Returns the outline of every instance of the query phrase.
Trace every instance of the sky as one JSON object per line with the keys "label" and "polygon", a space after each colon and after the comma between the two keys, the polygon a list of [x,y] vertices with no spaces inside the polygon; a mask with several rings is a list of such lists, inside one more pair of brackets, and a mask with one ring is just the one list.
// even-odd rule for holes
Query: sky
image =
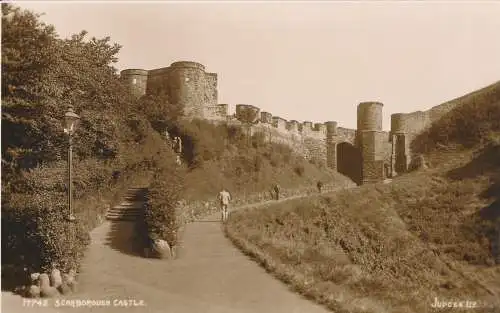
{"label": "sky", "polygon": [[255,1],[183,2],[78,2],[16,1],[19,6],[46,14],[40,18],[45,22],[54,25],[62,38],[86,29],[91,35],[100,38],[110,36],[112,41],[123,46],[116,67],[120,70],[131,68],[153,69],[167,66],[176,61],[195,61],[205,65],[207,72],[218,73],[218,103],[228,103],[232,112],[236,104],[251,104],[282,118],[316,122],[337,121],[340,127],[356,128],[356,106],[363,101],[378,101],[383,103],[383,129],[390,130],[390,114],[425,110],[500,80],[500,1],[321,1],[259,2]]}

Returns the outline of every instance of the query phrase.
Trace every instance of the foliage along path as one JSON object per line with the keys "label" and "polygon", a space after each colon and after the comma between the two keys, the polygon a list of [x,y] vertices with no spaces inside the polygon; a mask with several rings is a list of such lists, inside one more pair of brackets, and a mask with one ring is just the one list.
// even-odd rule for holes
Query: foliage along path
{"label": "foliage along path", "polygon": [[[242,253],[224,235],[218,212],[212,215],[187,225],[184,231],[178,258],[170,261],[144,258],[137,253],[133,245],[134,223],[122,221],[106,221],[91,232],[92,241],[83,264],[79,280],[79,292],[64,299],[85,300],[109,300],[110,304],[100,307],[58,307],[55,299],[48,300],[48,307],[42,308],[35,305],[36,309],[23,306],[21,298],[7,293],[2,294],[2,312],[75,312],[158,312],[194,313],[202,312],[213,313],[256,312],[282,313],[305,312],[312,313],[329,311],[327,309],[301,297],[289,290],[287,286],[270,275],[262,268]],[[242,206],[234,209],[262,206],[266,204],[290,200],[304,195]],[[132,301],[135,300],[135,306],[123,307]]]}

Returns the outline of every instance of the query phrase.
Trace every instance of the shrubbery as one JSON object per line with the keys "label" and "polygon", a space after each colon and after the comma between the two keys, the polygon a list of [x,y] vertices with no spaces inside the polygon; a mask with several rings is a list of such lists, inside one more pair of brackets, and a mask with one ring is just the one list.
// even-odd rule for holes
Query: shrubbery
{"label": "shrubbery", "polygon": [[[75,223],[67,221],[68,213],[65,194],[41,191],[26,197],[26,194],[10,194],[7,199],[2,199],[2,265],[14,264],[21,268],[26,268],[27,272],[46,272],[50,270],[55,262],[57,268],[67,272],[71,269],[77,270],[79,266],[79,261],[83,256],[84,251],[90,240],[87,229],[79,222]],[[1,282],[6,285],[15,284],[24,279],[23,276],[7,278]]]}
{"label": "shrubbery", "polygon": [[179,202],[181,200],[184,186],[183,177],[183,172],[180,168],[176,168],[173,163],[170,165],[161,167],[156,171],[149,189],[148,202],[145,211],[145,216],[144,220],[147,231],[148,241],[158,239],[166,240],[172,248],[177,245],[177,235],[180,225],[179,215],[182,212],[178,212]]}

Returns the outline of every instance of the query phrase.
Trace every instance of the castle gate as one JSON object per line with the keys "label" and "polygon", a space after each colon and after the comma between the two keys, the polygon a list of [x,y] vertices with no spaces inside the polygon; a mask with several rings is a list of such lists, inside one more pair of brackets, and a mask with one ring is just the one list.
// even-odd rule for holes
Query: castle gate
{"label": "castle gate", "polygon": [[356,184],[360,185],[362,178],[362,158],[361,151],[355,146],[348,142],[342,142],[337,144],[336,151],[337,171],[353,180]]}

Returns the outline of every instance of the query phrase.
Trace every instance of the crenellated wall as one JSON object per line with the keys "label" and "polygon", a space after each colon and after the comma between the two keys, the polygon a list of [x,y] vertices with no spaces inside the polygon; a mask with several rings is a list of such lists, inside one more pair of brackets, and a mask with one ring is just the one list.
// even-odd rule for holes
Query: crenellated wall
{"label": "crenellated wall", "polygon": [[217,73],[206,73],[204,65],[194,62],[182,61],[173,63],[168,67],[150,70],[136,69],[126,69],[121,72],[121,76],[128,86],[132,94],[138,97],[148,94],[163,92],[167,93],[172,103],[183,104],[186,119],[201,118],[213,121],[222,121],[231,124],[240,124],[249,127],[250,134],[263,133],[268,141],[285,144],[307,159],[312,159],[323,162],[329,167],[350,177],[359,184],[377,182],[389,176],[406,172],[414,156],[410,148],[411,141],[434,122],[452,109],[457,104],[455,100],[435,107],[427,111],[419,111],[405,114],[399,113],[391,115],[391,132],[382,131],[382,114],[383,104],[379,102],[361,102],[357,108],[357,130],[339,127],[335,121],[328,121],[324,123],[314,123],[310,121],[301,122],[294,120],[289,121],[261,110],[256,106],[245,104],[237,104],[235,115],[228,115],[228,104],[218,104]]}

